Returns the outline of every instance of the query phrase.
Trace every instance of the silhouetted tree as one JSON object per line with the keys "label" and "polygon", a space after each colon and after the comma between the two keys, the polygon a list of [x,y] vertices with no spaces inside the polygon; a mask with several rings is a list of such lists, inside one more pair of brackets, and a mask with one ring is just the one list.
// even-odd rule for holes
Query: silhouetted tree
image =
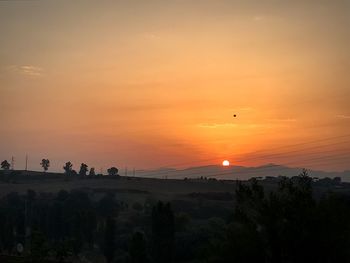
{"label": "silhouetted tree", "polygon": [[57,195],[56,199],[61,202],[63,202],[69,198],[69,193],[65,190],[60,190],[57,194]]}
{"label": "silhouetted tree", "polygon": [[118,169],[116,167],[112,167],[107,170],[108,174],[108,175],[113,176],[117,175],[118,173]]}
{"label": "silhouetted tree", "polygon": [[96,168],[92,167],[89,172],[89,176],[92,177],[93,177],[97,174],[95,174],[95,169]]}
{"label": "silhouetted tree", "polygon": [[39,164],[43,167],[44,171],[45,173],[48,169],[50,165],[50,163],[49,159],[42,159],[41,163]]}
{"label": "silhouetted tree", "polygon": [[64,167],[63,168],[65,172],[66,175],[71,175],[72,171],[73,164],[69,161],[70,162],[66,162]]}
{"label": "silhouetted tree", "polygon": [[147,243],[145,239],[144,234],[140,232],[137,232],[133,234],[129,250],[129,263],[146,263],[150,262],[148,253],[147,252]]}
{"label": "silhouetted tree", "polygon": [[175,226],[176,232],[182,232],[186,231],[187,226],[189,223],[191,219],[191,218],[187,213],[183,213],[183,212],[175,215]]}
{"label": "silhouetted tree", "polygon": [[6,160],[5,160],[1,162],[1,168],[5,170],[9,170],[10,168],[10,163]]}
{"label": "silhouetted tree", "polygon": [[140,212],[144,209],[143,205],[138,202],[134,202],[136,203],[133,203],[132,208],[138,212]]}
{"label": "silhouetted tree", "polygon": [[48,256],[49,249],[45,235],[41,232],[37,230],[33,232],[31,236],[30,256],[30,261],[34,263],[39,262],[44,262],[46,257]]}
{"label": "silhouetted tree", "polygon": [[[207,249],[208,253],[205,257],[208,262],[269,262],[273,263],[286,262],[292,263],[325,262],[349,262],[350,232],[350,216],[349,203],[337,201],[328,197],[319,202],[313,197],[312,178],[308,176],[307,170],[303,170],[300,175],[290,178],[285,177],[280,180],[277,191],[270,191],[266,194],[263,187],[255,180],[251,180],[251,184],[238,183],[236,193],[235,212],[232,219],[219,238],[221,242],[211,242],[211,249]],[[334,216],[341,211],[342,217]]]}
{"label": "silhouetted tree", "polygon": [[88,165],[84,163],[82,163],[80,167],[79,175],[82,176],[86,176],[86,174],[88,170]]}
{"label": "silhouetted tree", "polygon": [[174,215],[171,208],[170,203],[164,205],[162,202],[158,202],[158,204],[153,208],[152,213],[152,226],[153,248],[153,253],[155,262],[159,263],[164,262],[172,262],[173,255],[174,239],[175,230],[174,219]]}
{"label": "silhouetted tree", "polygon": [[[64,224],[69,224],[64,227],[65,232],[67,228],[68,235],[71,237],[72,251],[77,255],[81,250],[86,243],[91,244],[93,234],[96,228],[96,223],[95,216],[94,207],[87,193],[82,191],[74,191],[69,194],[69,197],[64,200],[64,209],[63,213],[67,221],[68,218],[70,220]],[[65,198],[64,193],[61,197]]]}
{"label": "silhouetted tree", "polygon": [[72,254],[72,250],[70,242],[67,240],[63,240],[65,241],[60,241],[55,243],[54,248],[55,259],[60,263],[61,263],[65,262],[66,258],[67,258]]}
{"label": "silhouetted tree", "polygon": [[112,217],[108,217],[106,223],[104,239],[104,245],[103,250],[107,263],[113,262],[112,261],[114,257],[115,247],[115,221]]}
{"label": "silhouetted tree", "polygon": [[29,189],[28,188],[26,197],[29,202],[33,202],[35,199],[37,195],[37,193],[33,190]]}
{"label": "silhouetted tree", "polygon": [[115,217],[113,216],[117,216],[118,212],[118,204],[115,200],[115,197],[113,193],[108,193],[98,202],[97,207],[98,215],[105,219],[109,217],[110,216]]}

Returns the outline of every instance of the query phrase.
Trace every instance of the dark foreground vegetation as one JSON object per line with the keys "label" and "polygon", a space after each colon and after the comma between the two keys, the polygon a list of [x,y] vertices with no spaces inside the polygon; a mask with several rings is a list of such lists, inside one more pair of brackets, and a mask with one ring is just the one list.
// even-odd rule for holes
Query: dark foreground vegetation
{"label": "dark foreground vegetation", "polygon": [[[29,190],[25,193],[11,192],[0,199],[0,262],[123,262],[127,263],[152,262],[156,263],[177,262],[210,262],[214,263],[229,262],[284,262],[288,263],[319,262],[350,262],[350,199],[346,193],[327,191],[316,194],[314,190],[317,183],[304,171],[301,175],[292,178],[280,177],[276,182],[276,187],[267,189],[262,182],[253,179],[248,182],[238,182],[232,184],[233,192],[190,193],[182,200],[175,198],[170,200],[148,197],[143,201],[126,202],[119,198],[117,191],[102,189],[61,190],[57,193],[46,193]],[[336,185],[341,182],[329,181]],[[183,182],[191,185],[190,181]],[[214,184],[219,182],[208,182]]]}

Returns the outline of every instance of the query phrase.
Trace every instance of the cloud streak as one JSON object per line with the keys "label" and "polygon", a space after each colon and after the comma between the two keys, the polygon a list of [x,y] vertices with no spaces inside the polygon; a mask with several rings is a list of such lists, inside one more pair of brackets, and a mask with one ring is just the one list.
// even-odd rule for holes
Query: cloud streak
{"label": "cloud streak", "polygon": [[14,72],[25,76],[32,77],[34,78],[43,76],[44,71],[43,68],[37,66],[31,65],[12,65],[7,68],[12,72]]}
{"label": "cloud streak", "polygon": [[207,128],[211,129],[222,128],[238,128],[247,129],[266,128],[271,128],[271,125],[267,124],[253,124],[255,123],[248,124],[244,124],[226,123],[200,123],[196,125],[201,128]]}
{"label": "cloud streak", "polygon": [[253,19],[255,21],[260,21],[264,20],[264,16],[258,15],[256,16],[254,16]]}
{"label": "cloud streak", "polygon": [[210,129],[221,128],[236,127],[239,125],[232,123],[201,123],[197,125],[198,127],[203,128],[212,128]]}
{"label": "cloud streak", "polygon": [[294,119],[288,118],[290,119],[268,119],[268,121],[273,122],[280,122],[284,123],[297,122],[297,121],[298,120]]}
{"label": "cloud streak", "polygon": [[341,115],[337,115],[336,117],[342,119],[350,119],[350,115],[346,115],[340,114]]}
{"label": "cloud streak", "polygon": [[264,128],[281,127],[289,127],[288,123],[293,123],[297,121],[298,120],[292,119],[270,119],[268,123],[246,123],[242,124],[230,123],[201,123],[197,124],[197,127],[202,128],[212,129],[221,128],[229,128],[250,129]]}
{"label": "cloud streak", "polygon": [[254,108],[250,107],[242,107],[238,108],[231,108],[230,111],[237,112],[243,112],[241,111],[247,112],[254,111]]}

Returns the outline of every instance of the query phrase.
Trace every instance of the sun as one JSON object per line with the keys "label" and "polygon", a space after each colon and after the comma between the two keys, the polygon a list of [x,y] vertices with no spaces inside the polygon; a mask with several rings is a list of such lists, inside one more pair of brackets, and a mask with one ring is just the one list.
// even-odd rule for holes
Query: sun
{"label": "sun", "polygon": [[230,164],[228,160],[224,160],[222,163],[223,166],[229,166]]}

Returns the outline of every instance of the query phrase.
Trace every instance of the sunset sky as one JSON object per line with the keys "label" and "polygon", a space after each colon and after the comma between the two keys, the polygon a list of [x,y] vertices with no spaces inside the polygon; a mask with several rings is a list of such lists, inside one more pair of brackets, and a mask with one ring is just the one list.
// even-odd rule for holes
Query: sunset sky
{"label": "sunset sky", "polygon": [[142,169],[165,167],[183,167],[219,164],[226,158],[234,165],[258,165],[276,163],[327,170],[350,170],[350,1],[260,1],[185,0],[181,1],[160,0],[156,1],[70,1],[62,0],[12,1],[0,1],[0,160],[9,159],[14,155],[17,169],[24,169],[25,155],[29,155],[29,169],[39,170],[41,158],[50,158],[52,171],[62,171],[63,162],[72,161],[76,170],[83,161],[98,171],[112,166]]}

